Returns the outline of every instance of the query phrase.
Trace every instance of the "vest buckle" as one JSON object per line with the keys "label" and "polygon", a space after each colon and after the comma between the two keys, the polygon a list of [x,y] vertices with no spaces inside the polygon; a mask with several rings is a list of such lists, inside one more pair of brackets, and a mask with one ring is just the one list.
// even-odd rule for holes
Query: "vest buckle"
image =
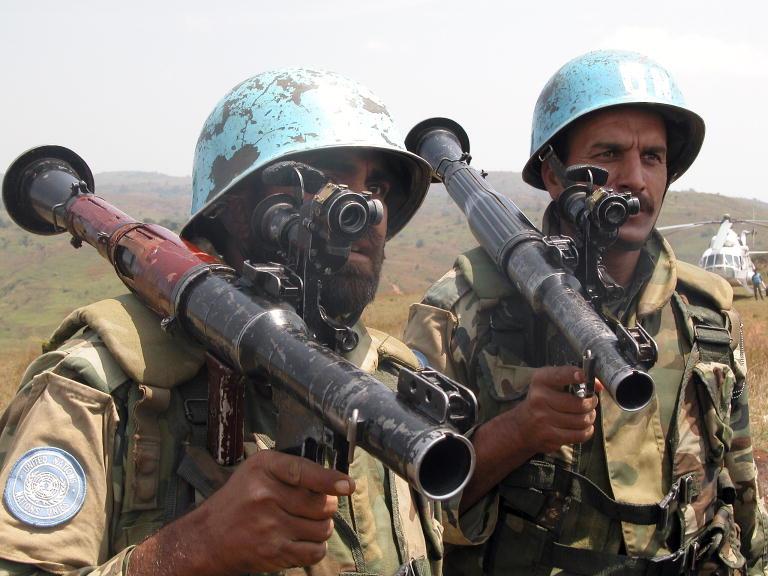
{"label": "vest buckle", "polygon": [[676,510],[678,504],[689,504],[693,496],[693,486],[694,478],[692,473],[679,477],[672,485],[669,491],[659,503],[660,514],[657,523],[657,529],[665,534],[669,525],[670,514]]}

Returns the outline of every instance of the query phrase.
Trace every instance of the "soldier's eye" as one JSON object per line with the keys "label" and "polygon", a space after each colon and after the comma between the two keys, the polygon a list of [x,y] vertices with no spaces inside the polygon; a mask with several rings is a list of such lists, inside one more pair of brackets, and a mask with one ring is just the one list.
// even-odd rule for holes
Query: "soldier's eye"
{"label": "soldier's eye", "polygon": [[382,198],[386,197],[386,196],[390,189],[390,183],[383,181],[377,182],[370,182],[366,183],[367,191],[371,192],[375,196]]}
{"label": "soldier's eye", "polygon": [[649,152],[645,154],[646,159],[650,162],[655,163],[659,163],[659,164],[664,162],[664,160],[661,154],[654,152]]}

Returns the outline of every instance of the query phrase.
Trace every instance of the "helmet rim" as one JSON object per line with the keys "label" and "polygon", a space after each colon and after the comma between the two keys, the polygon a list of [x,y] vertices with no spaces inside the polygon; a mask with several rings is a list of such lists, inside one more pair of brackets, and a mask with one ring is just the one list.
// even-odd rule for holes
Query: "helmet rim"
{"label": "helmet rim", "polygon": [[666,103],[650,101],[641,102],[635,101],[629,101],[625,103],[619,103],[609,106],[599,106],[585,111],[559,127],[539,148],[532,152],[522,171],[522,178],[527,184],[542,190],[546,190],[541,174],[542,163],[539,158],[550,143],[565,133],[573,123],[592,114],[616,108],[633,107],[644,109],[660,114],[665,121],[679,122],[681,119],[687,126],[685,144],[683,148],[673,161],[668,163],[669,168],[674,166],[674,170],[669,171],[670,177],[668,185],[683,175],[693,163],[698,155],[703,144],[705,133],[705,124],[702,118],[696,113],[688,109]]}
{"label": "helmet rim", "polygon": [[405,191],[406,201],[396,215],[388,210],[388,215],[386,239],[390,239],[403,229],[411,219],[426,198],[431,179],[432,168],[423,158],[406,150],[401,150],[395,147],[389,148],[381,146],[365,146],[350,144],[320,146],[307,150],[290,151],[278,157],[270,158],[267,162],[257,163],[234,179],[190,217],[181,230],[179,235],[183,238],[190,239],[204,227],[204,221],[221,201],[237,189],[246,181],[255,177],[267,167],[278,162],[299,158],[310,152],[357,150],[369,150],[390,156],[407,167],[409,163],[416,168],[407,170],[412,175],[410,191]]}
{"label": "helmet rim", "polygon": [[574,122],[588,115],[616,107],[636,107],[660,113],[667,125],[682,128],[684,134],[683,145],[673,158],[668,159],[668,185],[681,176],[691,165],[697,156],[703,143],[705,128],[703,119],[688,106],[681,91],[668,71],[651,59],[639,53],[620,50],[598,50],[577,56],[560,67],[546,83],[537,100],[533,114],[530,155],[522,171],[523,181],[539,189],[545,189],[541,176],[541,163],[539,157],[549,144],[563,135]]}
{"label": "helmet rim", "polygon": [[395,159],[403,169],[404,201],[390,203],[387,238],[392,237],[404,227],[424,200],[430,181],[431,169],[426,161],[406,150],[399,132],[384,103],[364,85],[334,72],[301,68],[285,68],[262,72],[243,81],[227,92],[207,117],[197,142],[193,167],[193,182],[191,215],[181,230],[181,237],[190,238],[193,234],[205,236],[207,225],[217,218],[214,209],[226,196],[274,162],[287,160],[309,152],[351,149],[378,151]]}

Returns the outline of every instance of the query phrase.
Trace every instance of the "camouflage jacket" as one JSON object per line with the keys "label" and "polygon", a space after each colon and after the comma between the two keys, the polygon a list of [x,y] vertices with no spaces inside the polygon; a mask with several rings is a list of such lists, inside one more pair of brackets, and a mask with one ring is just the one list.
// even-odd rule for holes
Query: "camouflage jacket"
{"label": "camouflage jacket", "polygon": [[[639,412],[622,412],[607,393],[601,394],[595,435],[581,446],[564,446],[556,453],[542,454],[511,474],[478,503],[459,516],[457,500],[444,511],[447,543],[457,544],[446,554],[446,574],[558,574],[564,566],[569,573],[589,574],[627,560],[622,569],[610,573],[655,573],[644,558],[675,554],[686,572],[744,571],[745,559],[750,573],[768,573],[765,509],[757,493],[756,470],[752,453],[740,320],[731,307],[732,291],[723,279],[676,260],[668,244],[657,234],[645,245],[633,284],[623,300],[606,311],[630,327],[639,321],[658,343],[660,357],[650,372],[657,386],[651,405]],[[536,316],[517,291],[498,272],[480,248],[461,255],[453,269],[429,289],[422,303],[411,306],[405,341],[435,368],[471,386],[478,395],[481,422],[487,421],[524,399],[533,367],[565,364],[575,360],[561,336],[542,318]],[[631,512],[619,519],[611,510],[628,503],[654,512],[665,499],[672,501],[667,509],[672,521],[635,523]]]}
{"label": "camouflage jacket", "polygon": [[[19,391],[0,420],[0,487],[4,488],[6,507],[0,507],[0,574],[31,574],[40,571],[64,574],[124,574],[134,546],[221,486],[231,471],[217,465],[204,448],[207,407],[207,375],[204,351],[180,336],[170,336],[159,330],[158,320],[130,295],[81,308],[68,317],[53,337],[51,349],[28,368]],[[360,449],[349,470],[358,487],[353,495],[340,501],[326,559],[313,567],[288,570],[284,574],[374,574],[391,575],[408,565],[411,574],[435,575],[441,573],[442,527],[433,504],[410,490],[408,484]],[[57,521],[50,526],[34,525],[36,509],[21,501],[14,515],[9,508],[10,473],[21,464],[21,471],[37,463],[29,454],[42,447],[67,452],[76,463],[60,461],[59,471],[46,480],[39,473],[31,489],[56,491],[56,483],[65,477],[75,486],[80,474],[84,497],[68,504],[74,515],[62,521],[62,509],[43,511],[42,515]],[[361,342],[348,359],[383,380],[389,375],[379,368],[394,358],[404,364],[413,358],[403,344],[385,334],[357,326]],[[276,424],[276,413],[268,391],[247,385],[245,414],[246,454],[269,447]],[[15,491],[28,495],[29,485]],[[27,502],[39,503],[34,493]]]}

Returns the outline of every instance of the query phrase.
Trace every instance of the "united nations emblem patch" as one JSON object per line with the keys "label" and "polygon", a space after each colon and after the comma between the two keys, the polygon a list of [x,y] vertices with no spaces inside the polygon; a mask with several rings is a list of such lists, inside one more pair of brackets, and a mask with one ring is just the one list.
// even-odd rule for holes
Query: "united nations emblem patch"
{"label": "united nations emblem patch", "polygon": [[32,526],[49,527],[61,524],[69,520],[77,514],[83,505],[86,493],[86,481],[82,466],[72,455],[61,449],[53,447],[40,447],[30,450],[20,457],[11,470],[4,492],[4,500],[9,510],[18,520]]}

